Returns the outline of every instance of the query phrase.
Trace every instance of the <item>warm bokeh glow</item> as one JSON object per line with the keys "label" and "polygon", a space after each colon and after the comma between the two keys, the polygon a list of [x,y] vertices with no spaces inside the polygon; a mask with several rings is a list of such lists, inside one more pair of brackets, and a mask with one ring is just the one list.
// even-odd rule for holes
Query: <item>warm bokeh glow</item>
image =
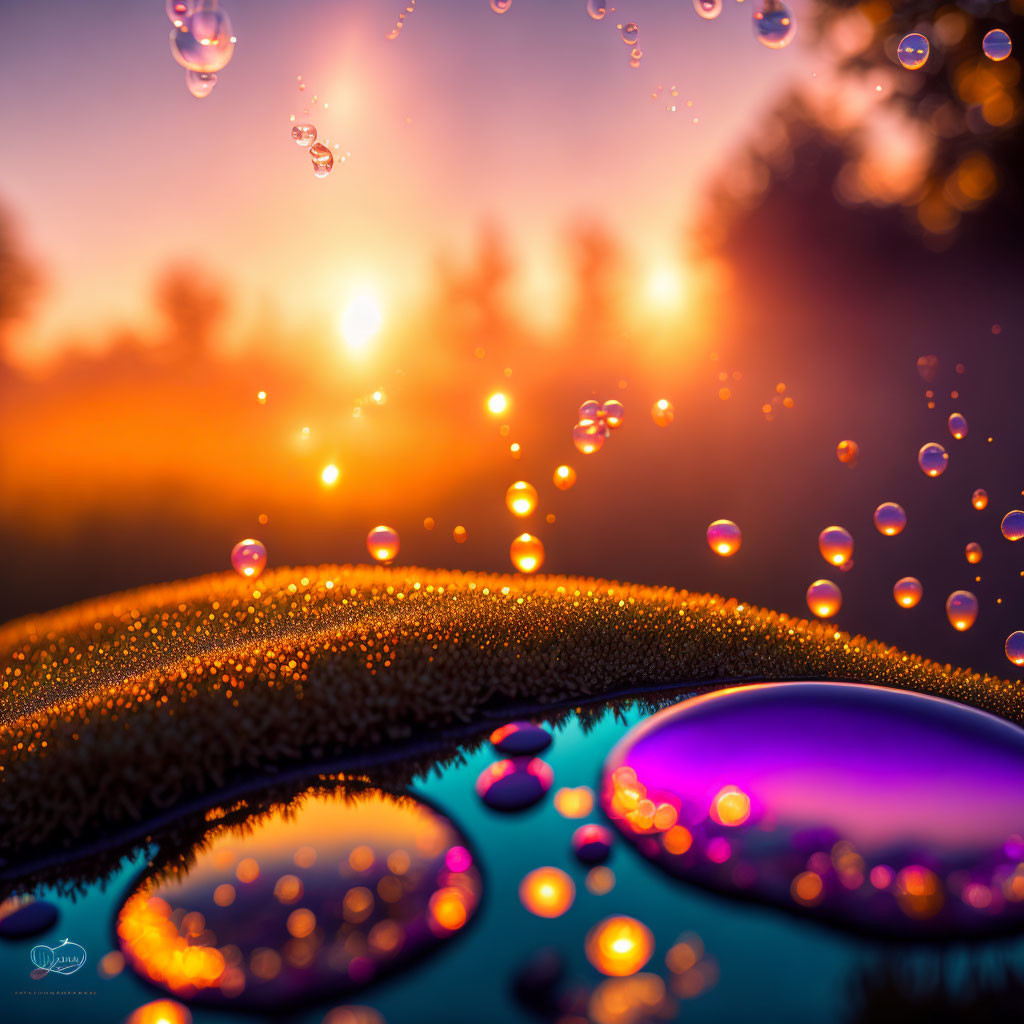
{"label": "warm bokeh glow", "polygon": [[569,909],[575,899],[575,885],[567,873],[555,867],[540,867],[528,873],[521,882],[519,888],[519,898],[525,908],[536,916],[548,918],[559,917]]}

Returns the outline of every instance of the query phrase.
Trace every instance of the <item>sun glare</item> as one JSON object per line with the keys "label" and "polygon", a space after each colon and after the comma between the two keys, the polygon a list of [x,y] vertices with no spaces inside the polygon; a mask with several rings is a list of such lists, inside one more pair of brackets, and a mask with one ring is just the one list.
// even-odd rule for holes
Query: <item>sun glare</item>
{"label": "sun glare", "polygon": [[664,263],[653,268],[648,277],[646,287],[649,303],[654,308],[667,311],[678,308],[685,298],[685,281],[680,267],[673,263]]}
{"label": "sun glare", "polygon": [[342,336],[350,353],[359,354],[365,352],[370,343],[380,330],[383,320],[381,309],[376,295],[369,290],[362,290],[355,294],[341,315],[340,326]]}

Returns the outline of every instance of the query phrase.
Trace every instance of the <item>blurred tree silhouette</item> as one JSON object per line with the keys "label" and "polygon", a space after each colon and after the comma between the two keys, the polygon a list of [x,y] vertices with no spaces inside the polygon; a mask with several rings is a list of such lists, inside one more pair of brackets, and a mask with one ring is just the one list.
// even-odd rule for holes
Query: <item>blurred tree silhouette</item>
{"label": "blurred tree silhouette", "polygon": [[39,281],[36,270],[22,253],[15,231],[13,220],[4,207],[0,206],[0,365],[6,363],[6,340],[9,324],[25,314],[38,287]]}
{"label": "blurred tree silhouette", "polygon": [[158,279],[155,290],[156,305],[167,321],[170,331],[170,342],[176,355],[181,359],[194,360],[208,353],[211,341],[218,331],[228,306],[227,298],[222,286],[214,281],[209,274],[183,265],[169,267]]}

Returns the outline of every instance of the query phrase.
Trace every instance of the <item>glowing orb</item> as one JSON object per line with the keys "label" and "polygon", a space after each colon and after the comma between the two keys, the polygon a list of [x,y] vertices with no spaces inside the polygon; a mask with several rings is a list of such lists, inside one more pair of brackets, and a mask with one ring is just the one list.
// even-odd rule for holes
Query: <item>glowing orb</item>
{"label": "glowing orb", "polygon": [[837,459],[842,463],[846,465],[852,466],[857,463],[859,456],[859,445],[855,441],[847,439],[842,441],[837,445],[836,452]]}
{"label": "glowing orb", "polygon": [[971,502],[973,507],[977,510],[984,510],[988,504],[989,498],[986,490],[979,488],[972,493]]}
{"label": "glowing orb", "polygon": [[873,521],[878,531],[885,536],[895,536],[902,532],[906,525],[907,519],[905,511],[900,505],[894,502],[886,502],[879,505],[874,512]]}
{"label": "glowing orb", "polygon": [[954,439],[960,440],[966,437],[968,432],[968,426],[966,418],[958,412],[953,412],[948,418],[948,426],[950,433]]}
{"label": "glowing orb", "polygon": [[507,508],[517,517],[527,517],[536,509],[538,498],[537,490],[528,482],[519,480],[515,482],[507,489],[505,499]]}
{"label": "glowing orb", "polygon": [[376,296],[367,291],[356,294],[342,314],[340,325],[342,335],[351,353],[356,354],[363,352],[381,328],[383,320],[381,311]]}
{"label": "glowing orb", "polygon": [[842,597],[840,589],[834,582],[824,579],[820,579],[813,582],[808,588],[806,594],[806,600],[809,608],[813,614],[820,618],[827,618],[837,614],[841,607]]}
{"label": "glowing orb", "polygon": [[604,402],[599,411],[599,415],[610,429],[617,429],[622,425],[624,418],[624,407],[622,403],[617,400],[611,399]]}
{"label": "glowing orb", "polygon": [[651,415],[654,423],[660,427],[668,426],[674,418],[674,407],[672,403],[666,399],[659,399],[652,404]]}
{"label": "glowing orb", "polygon": [[333,463],[325,466],[321,473],[321,480],[324,485],[328,487],[334,486],[338,481],[340,477],[340,469]]}
{"label": "glowing orb", "polygon": [[965,557],[969,564],[979,564],[983,556],[983,551],[981,545],[976,542],[969,542],[965,548]]}
{"label": "glowing orb", "polygon": [[918,462],[923,472],[929,477],[937,477],[944,473],[948,465],[949,456],[945,449],[937,443],[932,442],[922,446],[918,453]]}
{"label": "glowing orb", "polygon": [[904,608],[913,608],[920,602],[923,592],[921,581],[911,575],[900,579],[894,584],[893,595],[897,604]]}
{"label": "glowing orb", "polygon": [[519,899],[526,909],[537,916],[547,918],[556,918],[565,913],[571,906],[575,897],[575,885],[567,873],[555,867],[540,867],[528,873],[522,880],[519,887]]}
{"label": "glowing orb", "polygon": [[510,559],[517,570],[526,573],[531,573],[537,571],[543,563],[545,555],[543,543],[536,537],[528,533],[523,533],[514,539],[510,547]]}
{"label": "glowing orb", "polygon": [[553,481],[556,487],[562,490],[568,490],[574,485],[577,479],[577,475],[575,470],[570,466],[564,464],[557,466],[553,474]]}
{"label": "glowing orb", "polygon": [[240,541],[234,546],[231,552],[231,563],[236,572],[243,577],[251,579],[258,577],[265,567],[267,559],[267,552],[265,546],[256,539],[249,538]]}
{"label": "glowing orb", "polygon": [[398,554],[400,543],[398,531],[391,527],[383,525],[379,525],[370,530],[367,536],[366,544],[368,552],[376,561],[386,564],[391,562]]}
{"label": "glowing orb", "polygon": [[582,419],[573,428],[573,441],[577,449],[584,454],[591,454],[599,450],[603,445],[607,437],[608,428],[598,420]]}
{"label": "glowing orb", "polygon": [[635,974],[649,961],[654,949],[654,940],[651,931],[639,921],[629,916],[621,915],[604,919],[590,930],[585,939],[585,953],[591,964],[603,974],[620,977]]}
{"label": "glowing orb", "polygon": [[949,622],[957,631],[966,631],[974,625],[978,614],[978,602],[976,596],[969,591],[959,590],[950,594],[946,602],[946,611]]}
{"label": "glowing orb", "polygon": [[720,519],[712,522],[707,528],[706,537],[708,544],[712,551],[723,557],[728,557],[734,554],[739,550],[742,540],[741,530],[735,522],[727,519]]}
{"label": "glowing orb", "polygon": [[493,415],[500,415],[508,409],[509,405],[509,400],[506,394],[499,392],[495,392],[489,396],[486,403],[488,411]]}
{"label": "glowing orb", "polygon": [[853,538],[847,530],[838,526],[831,526],[824,529],[820,534],[818,539],[819,549],[822,556],[829,563],[836,566],[842,566],[852,558],[854,546]]}

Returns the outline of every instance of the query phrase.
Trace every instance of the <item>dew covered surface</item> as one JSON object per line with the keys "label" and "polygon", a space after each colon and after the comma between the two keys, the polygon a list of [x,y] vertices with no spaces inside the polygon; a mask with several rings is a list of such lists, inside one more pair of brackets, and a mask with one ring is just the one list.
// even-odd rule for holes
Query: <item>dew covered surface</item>
{"label": "dew covered surface", "polygon": [[[576,993],[585,1010],[614,1003],[616,995],[635,1001],[655,993],[666,1008],[664,1018],[714,1022],[780,1014],[793,1021],[870,1020],[885,1012],[904,1020],[933,993],[936,977],[968,1005],[980,978],[1003,1001],[1014,998],[1006,970],[1024,971],[1024,940],[1010,936],[945,945],[910,941],[897,944],[817,923],[809,916],[737,900],[671,878],[619,836],[614,839],[609,860],[596,869],[577,860],[571,838],[580,825],[605,822],[597,805],[583,820],[560,815],[551,796],[519,814],[495,813],[476,794],[475,781],[495,756],[484,731],[478,744],[467,744],[460,758],[418,771],[407,790],[449,820],[468,845],[481,876],[482,899],[458,937],[367,987],[294,1008],[288,1019],[300,1024],[320,1024],[331,1007],[352,1004],[375,1008],[387,1021],[524,1022],[557,1018],[528,1009],[513,993],[515,978],[540,950],[557,949],[556,994]],[[15,1014],[22,1003],[12,993],[27,988],[28,950],[33,944],[59,942],[66,934],[89,951],[79,986],[96,994],[75,999],[75,1017],[83,1023],[120,1021],[137,1006],[161,996],[128,966],[108,978],[99,969],[107,953],[118,951],[117,915],[141,880],[152,875],[145,854],[126,857],[105,883],[90,883],[73,897],[43,886],[36,894],[53,901],[61,914],[57,924],[41,936],[0,945],[0,985]],[[559,787],[597,786],[604,760],[631,729],[669,701],[700,695],[691,690],[654,701],[629,700],[596,704],[567,715],[536,717],[555,737],[545,754]],[[627,979],[605,979],[586,959],[585,938],[600,922],[623,915],[641,922],[653,935],[653,955],[639,974]],[[154,842],[148,854],[159,864],[163,856],[183,866],[183,885],[190,885],[188,868],[201,868],[217,847],[216,830],[229,829],[233,843],[245,838],[244,821],[254,848],[261,844],[259,799],[250,800],[253,818],[240,802],[209,807],[195,833],[207,840],[182,844]],[[575,885],[575,900],[562,916],[542,919],[521,905],[518,885],[528,873],[544,865],[566,872]],[[238,1007],[229,1013],[190,1003],[195,1024],[233,1020],[256,1023],[268,1018]],[[590,891],[588,876],[593,870],[613,872],[614,883],[609,892]],[[357,842],[358,818],[350,819],[346,843]],[[336,783],[321,777],[312,784],[320,791]],[[627,991],[604,987],[622,981],[633,986]],[[274,914],[285,906],[270,894]],[[367,818],[367,839],[375,829]],[[295,866],[285,873],[303,876]]]}

